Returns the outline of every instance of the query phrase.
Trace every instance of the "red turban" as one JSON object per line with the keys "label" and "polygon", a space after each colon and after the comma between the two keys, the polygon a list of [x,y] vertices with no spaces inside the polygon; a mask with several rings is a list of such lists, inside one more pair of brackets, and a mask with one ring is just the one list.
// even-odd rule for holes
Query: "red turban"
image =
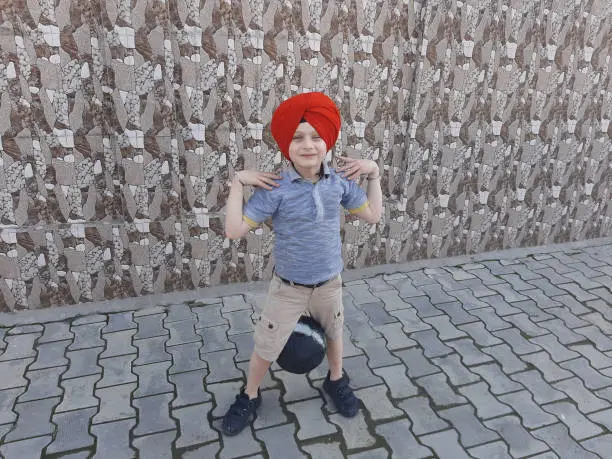
{"label": "red turban", "polygon": [[282,102],[274,112],[271,123],[271,132],[284,156],[289,160],[289,146],[299,124],[303,120],[311,124],[325,142],[328,150],[332,148],[338,137],[341,126],[341,119],[339,110],[332,100],[326,95],[320,92],[310,92],[296,95]]}

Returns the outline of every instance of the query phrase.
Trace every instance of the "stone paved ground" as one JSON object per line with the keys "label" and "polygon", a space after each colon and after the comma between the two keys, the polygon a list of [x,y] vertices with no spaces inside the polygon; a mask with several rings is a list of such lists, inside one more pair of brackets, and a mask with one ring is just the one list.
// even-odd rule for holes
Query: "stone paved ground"
{"label": "stone paved ground", "polygon": [[251,293],[224,295],[199,301],[135,309],[128,303],[111,313],[95,313],[96,307],[79,308],[81,316],[50,322],[48,312],[0,317],[0,419],[0,454],[7,459],[50,457],[83,458],[211,458],[264,457],[288,459],[295,457],[375,459],[380,458],[555,458],[611,458],[612,441],[612,238],[581,244],[504,252],[473,263],[452,259],[382,268],[346,275],[350,279],[345,290],[346,322],[346,368],[366,408],[354,419],[342,419],[326,402],[321,387],[325,364],[307,376],[289,374],[275,367],[265,382],[260,414],[252,427],[233,439],[220,436],[219,419],[242,383],[252,343],[252,317],[265,296],[261,286]]}

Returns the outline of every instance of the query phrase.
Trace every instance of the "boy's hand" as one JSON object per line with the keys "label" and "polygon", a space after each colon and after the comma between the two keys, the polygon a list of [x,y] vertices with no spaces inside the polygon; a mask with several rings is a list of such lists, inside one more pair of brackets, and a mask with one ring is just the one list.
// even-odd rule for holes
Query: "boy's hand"
{"label": "boy's hand", "polygon": [[375,178],[379,176],[379,170],[378,166],[374,161],[365,159],[357,159],[344,156],[341,156],[337,158],[342,164],[340,168],[335,169],[339,172],[343,172],[342,175],[350,180],[356,180],[362,175],[366,175],[370,178]]}
{"label": "boy's hand", "polygon": [[235,180],[238,180],[242,185],[246,185],[255,186],[263,188],[267,190],[272,190],[272,187],[277,187],[281,186],[275,181],[279,180],[283,180],[281,176],[273,173],[268,173],[257,171],[250,171],[247,170],[243,171],[236,172],[235,176]]}

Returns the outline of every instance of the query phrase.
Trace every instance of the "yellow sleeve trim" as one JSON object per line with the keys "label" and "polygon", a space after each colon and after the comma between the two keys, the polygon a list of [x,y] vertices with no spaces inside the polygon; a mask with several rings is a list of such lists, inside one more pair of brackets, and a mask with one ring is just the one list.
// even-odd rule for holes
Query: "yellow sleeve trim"
{"label": "yellow sleeve trim", "polygon": [[351,209],[349,209],[349,213],[354,214],[359,212],[363,210],[367,207],[369,206],[369,202],[367,199],[366,202],[357,208]]}
{"label": "yellow sleeve trim", "polygon": [[258,227],[259,225],[259,224],[248,217],[244,215],[243,216],[243,221],[244,221],[253,229]]}

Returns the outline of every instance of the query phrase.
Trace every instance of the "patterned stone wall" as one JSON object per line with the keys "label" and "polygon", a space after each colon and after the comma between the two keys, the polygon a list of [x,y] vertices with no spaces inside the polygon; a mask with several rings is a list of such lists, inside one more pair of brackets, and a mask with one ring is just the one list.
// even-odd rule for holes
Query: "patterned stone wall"
{"label": "patterned stone wall", "polygon": [[302,91],[323,90],[340,105],[344,123],[341,138],[332,153],[377,159],[383,171],[385,214],[380,225],[370,226],[347,218],[343,226],[347,267],[353,267],[611,235],[610,181],[612,94],[610,71],[612,9],[609,0],[468,2],[396,0],[228,0],[0,0],[0,311],[53,306],[179,290],[270,277],[273,260],[270,255],[273,234],[266,226],[240,242],[224,239],[223,211],[233,171],[251,167],[271,171],[282,165],[268,126],[272,112],[281,99]]}

